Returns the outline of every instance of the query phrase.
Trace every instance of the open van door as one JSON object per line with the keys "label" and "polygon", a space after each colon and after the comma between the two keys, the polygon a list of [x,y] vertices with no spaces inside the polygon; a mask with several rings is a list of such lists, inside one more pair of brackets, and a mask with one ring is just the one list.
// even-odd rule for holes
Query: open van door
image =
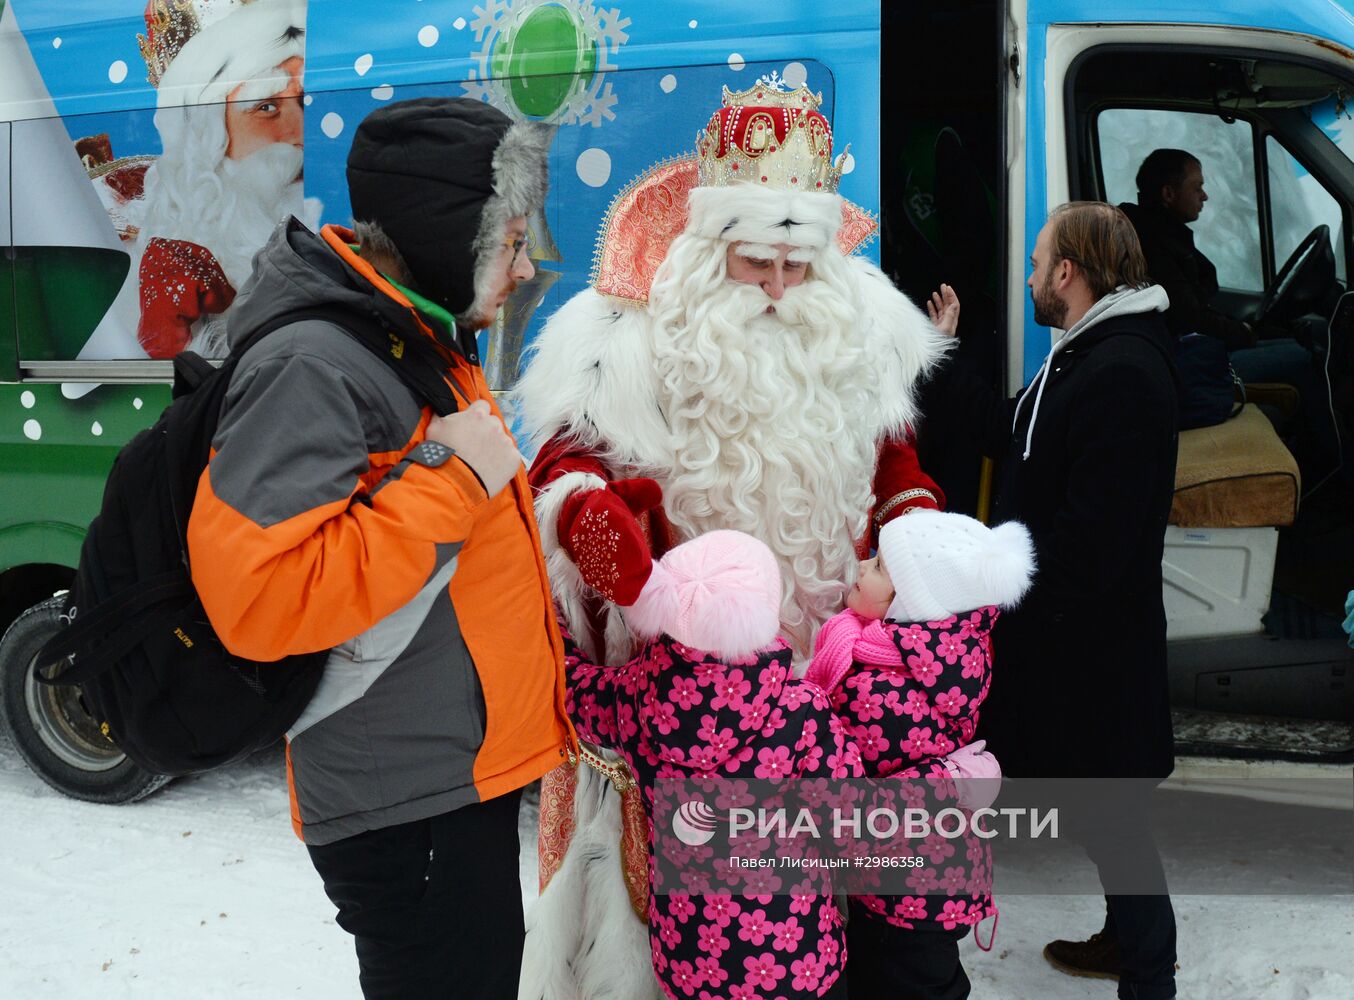
{"label": "open van door", "polygon": [[1164,24],[1158,7],[1136,3],[1092,5],[1062,0],[1014,0],[1008,25],[1009,265],[1006,271],[1008,389],[1015,390],[1033,375],[1049,347],[1049,332],[1033,322],[1024,263],[1049,209],[1072,199],[1136,202],[1135,172],[1153,148],[1184,148],[1200,160],[1210,201],[1193,229],[1196,243],[1217,265],[1222,289],[1211,307],[1299,344],[1303,371],[1253,385],[1240,416],[1217,426],[1183,431],[1163,576],[1180,780],[1202,775],[1245,778],[1295,773],[1275,761],[1346,771],[1354,755],[1354,660],[1340,626],[1345,595],[1354,584],[1354,479],[1348,458],[1354,415],[1350,363],[1354,332],[1354,295],[1348,295],[1354,210],[1354,125],[1345,101],[1354,91],[1354,31],[1346,14],[1331,4],[1302,2],[1222,10],[1213,5],[1175,6]]}

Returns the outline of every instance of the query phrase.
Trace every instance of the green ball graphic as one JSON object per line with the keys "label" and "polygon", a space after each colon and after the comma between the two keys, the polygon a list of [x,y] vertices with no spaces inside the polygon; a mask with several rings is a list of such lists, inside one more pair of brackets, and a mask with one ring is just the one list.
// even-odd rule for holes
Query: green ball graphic
{"label": "green ball graphic", "polygon": [[504,28],[493,46],[491,71],[504,87],[508,98],[518,111],[531,118],[547,118],[562,108],[576,89],[587,88],[595,72],[597,59],[595,45],[575,11],[559,3],[548,2],[521,11],[510,25]]}

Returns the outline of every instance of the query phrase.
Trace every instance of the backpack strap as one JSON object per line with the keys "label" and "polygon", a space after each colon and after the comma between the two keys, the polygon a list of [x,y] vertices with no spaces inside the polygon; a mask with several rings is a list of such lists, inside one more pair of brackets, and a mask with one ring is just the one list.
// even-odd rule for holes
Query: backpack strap
{"label": "backpack strap", "polygon": [[266,335],[286,326],[310,320],[326,322],[341,329],[376,355],[421,401],[441,417],[459,410],[458,397],[441,373],[455,364],[455,354],[423,335],[406,336],[375,308],[365,311],[336,306],[322,305],[295,310],[272,317],[251,333],[231,354],[229,361],[235,362]]}
{"label": "backpack strap", "polygon": [[173,360],[174,377],[171,397],[175,399],[194,391],[218,369],[211,362],[193,352],[183,351],[176,355]]}
{"label": "backpack strap", "polygon": [[66,670],[52,677],[45,676],[39,669],[34,671],[35,680],[49,685],[85,683],[110,668],[164,621],[177,617],[185,599],[191,599],[195,593],[186,570],[177,569],[145,579],[133,588],[128,588],[85,614],[75,618],[41,648],[36,658],[36,666],[45,666],[68,658],[71,664]]}

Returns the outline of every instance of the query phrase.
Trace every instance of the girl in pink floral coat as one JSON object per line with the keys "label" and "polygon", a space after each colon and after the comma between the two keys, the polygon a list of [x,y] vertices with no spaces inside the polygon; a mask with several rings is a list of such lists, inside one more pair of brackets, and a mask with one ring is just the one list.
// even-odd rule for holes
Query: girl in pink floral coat
{"label": "girl in pink floral coat", "polygon": [[[833,898],[832,868],[743,865],[733,859],[817,856],[800,838],[749,828],[716,845],[710,842],[721,821],[740,806],[793,810],[803,800],[797,786],[806,779],[860,779],[865,773],[863,748],[849,735],[852,724],[833,712],[824,688],[792,679],[790,647],[776,637],[781,592],[779,571],[769,548],[740,532],[716,531],[674,548],[659,562],[627,619],[640,635],[656,635],[632,661],[616,667],[591,664],[566,634],[568,707],[581,739],[618,750],[637,775],[650,825],[650,939],[654,971],[664,992],[674,1000],[793,1000],[844,995],[841,976],[846,957],[843,920]],[[899,773],[889,784],[901,789],[911,778],[918,796],[951,782],[944,763],[926,759],[910,765],[900,748]]]}
{"label": "girl in pink floral coat", "polygon": [[[823,625],[806,679],[828,691],[847,734],[859,747],[869,774],[888,775],[907,763],[952,755],[957,748],[982,749],[983,741],[973,742],[980,708],[991,686],[991,630],[1002,606],[1014,606],[1029,587],[1034,568],[1032,543],[1024,526],[1012,521],[993,529],[962,515],[921,509],[882,527],[877,556],[861,563],[858,581],[847,595],[847,609]],[[910,893],[858,892],[849,902],[850,998],[906,997],[910,1000],[956,1000],[968,996],[969,984],[959,959],[958,942],[970,928],[996,911],[991,894],[990,842],[969,831],[960,840],[931,833],[916,849],[932,863],[913,870],[906,879]],[[964,806],[995,800],[999,780],[971,772],[961,755],[948,762],[952,776],[967,786]]]}

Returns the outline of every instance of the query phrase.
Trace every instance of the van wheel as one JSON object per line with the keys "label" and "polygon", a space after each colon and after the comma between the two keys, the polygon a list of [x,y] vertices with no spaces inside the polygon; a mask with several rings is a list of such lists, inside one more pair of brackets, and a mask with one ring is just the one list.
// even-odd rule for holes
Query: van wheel
{"label": "van wheel", "polygon": [[65,594],[60,594],[30,608],[17,618],[0,639],[0,717],[15,748],[33,771],[51,786],[71,797],[92,802],[112,804],[137,801],[163,786],[170,779],[144,770],[130,760],[100,732],[99,724],[85,710],[77,686],[43,686],[34,677],[34,663],[39,650],[61,627],[59,617],[65,606]]}

